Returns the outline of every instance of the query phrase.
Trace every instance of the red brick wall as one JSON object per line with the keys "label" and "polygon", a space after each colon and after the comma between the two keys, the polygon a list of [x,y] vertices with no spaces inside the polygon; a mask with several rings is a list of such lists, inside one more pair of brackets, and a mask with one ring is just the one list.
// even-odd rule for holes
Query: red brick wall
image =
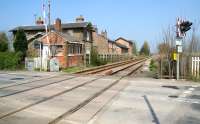
{"label": "red brick wall", "polygon": [[66,63],[65,58],[64,56],[59,56],[55,57],[59,60],[60,67],[65,68],[66,67]]}
{"label": "red brick wall", "polygon": [[82,64],[83,64],[83,55],[75,55],[73,56],[68,56],[68,67],[78,66]]}
{"label": "red brick wall", "polygon": [[[59,60],[60,66],[60,67],[65,68],[74,66],[78,66],[82,64],[83,64],[83,55],[76,55],[76,54],[71,56],[67,56],[68,52],[67,54],[68,50],[68,46],[69,45],[65,44],[65,39],[56,33],[54,32],[52,32],[48,35],[49,37],[50,44],[56,44],[63,45],[63,51],[60,52],[63,53],[58,56],[55,57]],[[48,44],[47,39],[48,38],[44,37],[41,39],[44,44]]]}

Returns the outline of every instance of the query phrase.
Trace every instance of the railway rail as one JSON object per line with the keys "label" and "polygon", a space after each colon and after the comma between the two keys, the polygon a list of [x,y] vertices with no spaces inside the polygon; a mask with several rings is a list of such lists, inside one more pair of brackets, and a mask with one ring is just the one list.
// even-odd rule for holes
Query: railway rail
{"label": "railway rail", "polygon": [[[91,74],[96,74],[104,72],[111,70],[115,68],[117,68],[121,66],[127,65],[133,63],[137,61],[144,60],[144,58],[138,58],[134,59],[126,61],[119,62],[105,65],[96,67],[91,69],[84,70],[74,73],[77,74],[82,74],[86,75]],[[108,74],[111,75],[113,74]]]}
{"label": "railway rail", "polygon": [[[12,83],[12,84],[0,86],[0,90],[3,89],[11,87],[15,87],[16,86],[28,84],[33,83],[39,81],[50,79],[58,77],[64,76],[64,74],[60,75],[58,75],[45,78],[36,79],[35,81],[35,79],[30,81],[22,82]],[[8,74],[9,74],[9,73],[8,72]],[[16,74],[15,73],[15,75],[16,75]]]}
{"label": "railway rail", "polygon": [[[96,98],[112,87],[116,85],[123,79],[131,74],[139,68],[134,69],[136,70],[131,70],[131,72],[126,74],[122,76],[118,79],[106,87],[92,95],[92,96],[88,98],[74,107],[64,113],[48,123],[49,124],[56,124],[64,118],[72,114],[80,109]],[[140,60],[135,60],[133,64],[127,67],[127,68],[131,66],[133,66],[145,61],[147,59],[138,59]]]}
{"label": "railway rail", "polygon": [[[34,81],[26,82],[18,84],[9,85],[9,86],[0,87],[0,90],[5,90],[9,88],[15,88],[15,91],[11,91],[5,94],[1,95],[0,94],[0,98],[1,98],[14,95],[17,94],[32,90],[39,88],[40,88],[50,85],[55,84],[68,80],[75,78],[75,75],[74,77],[66,78],[59,80],[58,80],[51,82],[52,81],[42,84],[44,83],[40,84],[42,83],[37,84],[37,81],[41,81],[55,78],[64,76],[62,75],[58,75],[60,76],[55,76],[47,78],[35,80]],[[104,71],[108,71],[105,73],[107,73],[113,69],[114,68],[118,68],[123,65],[125,65],[126,66],[121,69],[121,68],[116,71],[112,71],[110,75],[111,75],[117,72],[125,69],[138,63],[142,61],[144,61],[144,59],[136,59],[132,60],[116,63],[112,65],[112,64],[107,65],[102,67],[98,67],[97,69],[92,69],[83,71],[83,72],[88,74],[89,72],[89,74],[94,73],[99,73]],[[24,88],[20,88],[20,90],[16,90],[18,89],[16,88],[20,86],[25,86]],[[33,82],[35,86],[33,88],[32,86]]]}
{"label": "railway rail", "polygon": [[[64,118],[77,111],[86,105],[91,101],[99,96],[112,87],[116,85],[123,79],[134,72],[135,71],[139,68],[141,67],[141,63],[143,63],[146,59],[143,58],[143,59],[132,60],[124,62],[117,63],[112,66],[113,65],[107,65],[103,67],[99,67],[95,69],[89,70],[85,70],[77,74],[92,74],[101,72],[106,70],[108,71],[111,69],[115,68],[116,70],[111,74],[116,74],[120,72],[120,70],[123,71],[130,68],[129,73],[122,73],[125,75],[120,75],[119,78],[115,79],[115,81],[106,86],[102,89],[96,92],[92,95],[75,106],[69,110],[63,113],[49,122],[49,124],[55,124],[57,123]],[[74,90],[90,84],[105,77],[106,76],[99,76],[91,80],[85,82],[81,82],[81,83],[75,86],[65,90],[59,92],[52,95],[41,100],[36,101],[19,108],[14,108],[13,110],[6,113],[0,114],[0,120],[10,116],[14,114],[22,111],[29,108],[45,102],[48,102],[48,100],[51,100],[66,93],[74,91]],[[21,93],[25,93],[28,91],[32,91],[32,90],[44,87],[64,81],[76,78],[78,77],[73,77],[69,78],[68,76],[68,78],[61,80],[56,81],[46,84],[42,84],[42,85],[19,91],[2,96],[0,98],[3,97],[7,97]],[[117,70],[116,68],[123,65],[124,67],[122,68]],[[133,68],[131,68],[135,66],[137,67]],[[13,85],[12,87],[17,87]],[[19,85],[22,86],[23,84]],[[1,88],[0,90],[1,92]]]}

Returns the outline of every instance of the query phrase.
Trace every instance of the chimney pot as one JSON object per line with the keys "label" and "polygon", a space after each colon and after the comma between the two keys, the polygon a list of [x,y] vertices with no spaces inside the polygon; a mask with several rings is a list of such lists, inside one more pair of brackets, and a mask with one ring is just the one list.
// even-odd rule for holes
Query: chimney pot
{"label": "chimney pot", "polygon": [[81,14],[80,16],[76,18],[76,22],[79,23],[84,22],[84,18]]}
{"label": "chimney pot", "polygon": [[61,19],[57,18],[55,21],[54,28],[56,31],[61,32],[62,30]]}

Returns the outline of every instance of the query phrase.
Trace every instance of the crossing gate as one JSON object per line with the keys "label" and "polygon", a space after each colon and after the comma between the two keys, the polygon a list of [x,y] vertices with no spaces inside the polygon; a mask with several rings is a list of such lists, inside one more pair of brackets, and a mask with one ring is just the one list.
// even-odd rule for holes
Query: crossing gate
{"label": "crossing gate", "polygon": [[195,78],[199,78],[200,64],[200,57],[192,57],[192,65],[191,70],[192,76],[197,77]]}

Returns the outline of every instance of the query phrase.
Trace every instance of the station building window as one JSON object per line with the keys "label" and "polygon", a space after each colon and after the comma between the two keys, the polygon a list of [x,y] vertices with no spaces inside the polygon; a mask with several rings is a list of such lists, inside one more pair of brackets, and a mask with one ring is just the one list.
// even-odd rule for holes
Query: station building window
{"label": "station building window", "polygon": [[68,53],[71,54],[82,54],[83,52],[82,44],[72,44],[72,43],[68,45]]}

